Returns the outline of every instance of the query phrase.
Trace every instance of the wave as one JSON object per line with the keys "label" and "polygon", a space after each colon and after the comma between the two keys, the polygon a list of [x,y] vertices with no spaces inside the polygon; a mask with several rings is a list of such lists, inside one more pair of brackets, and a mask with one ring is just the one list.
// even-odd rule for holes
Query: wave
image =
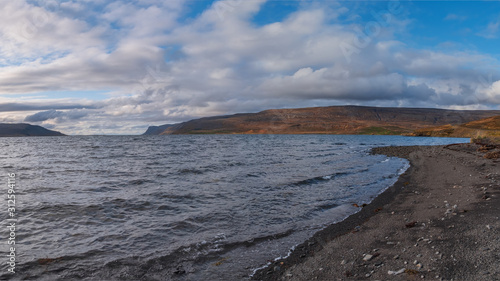
{"label": "wave", "polygon": [[188,168],[184,169],[179,169],[177,173],[181,175],[191,174],[200,175],[205,173],[208,169],[203,170],[192,168]]}
{"label": "wave", "polygon": [[335,173],[331,175],[323,176],[316,177],[299,181],[291,184],[289,184],[293,186],[312,185],[327,182],[341,176],[347,175],[350,173],[344,173],[340,172],[342,173]]}
{"label": "wave", "polygon": [[202,264],[221,262],[221,257],[233,250],[237,248],[246,249],[266,241],[277,240],[287,237],[295,232],[291,229],[283,232],[251,238],[244,240],[230,242],[224,233],[217,234],[207,241],[202,241],[179,247],[168,254],[151,257],[139,256],[131,256],[115,260],[108,262],[101,268],[98,277],[109,280],[116,280],[118,275],[123,280],[170,280],[184,273],[190,273],[194,272],[196,267]]}

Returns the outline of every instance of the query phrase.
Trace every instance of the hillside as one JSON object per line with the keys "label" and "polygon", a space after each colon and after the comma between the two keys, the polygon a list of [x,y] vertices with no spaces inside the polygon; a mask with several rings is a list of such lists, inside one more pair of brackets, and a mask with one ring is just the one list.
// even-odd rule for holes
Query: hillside
{"label": "hillside", "polygon": [[35,136],[63,136],[65,135],[59,132],[46,129],[40,126],[21,123],[19,124],[6,124],[0,123],[0,137],[12,137]]}
{"label": "hillside", "polygon": [[453,125],[449,124],[447,125],[416,130],[412,135],[419,136],[426,136],[449,137],[500,137],[500,115],[495,116],[466,123],[457,125]]}
{"label": "hillside", "polygon": [[240,114],[202,118],[189,121],[183,123],[150,127],[144,135],[191,134],[378,134],[393,135],[410,134],[418,129],[435,127],[447,125],[458,125],[491,117],[496,115],[500,115],[500,111],[488,111],[476,110],[466,111],[435,109],[366,107],[356,106],[334,106],[330,107],[301,108],[297,109],[280,109],[268,110],[257,113]]}

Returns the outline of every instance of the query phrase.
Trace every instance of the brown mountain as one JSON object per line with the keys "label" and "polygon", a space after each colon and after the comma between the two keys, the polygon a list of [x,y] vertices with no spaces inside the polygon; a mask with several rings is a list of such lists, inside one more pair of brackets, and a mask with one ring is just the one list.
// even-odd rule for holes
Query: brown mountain
{"label": "brown mountain", "polygon": [[65,136],[61,133],[56,131],[49,130],[40,126],[27,124],[23,123],[17,124],[8,124],[0,123],[0,137],[13,137],[36,136]]}
{"label": "brown mountain", "polygon": [[332,106],[328,107],[302,108],[296,109],[278,109],[268,110],[257,113],[240,114],[202,118],[176,124],[150,127],[144,135],[191,134],[391,134],[396,135],[409,134],[418,129],[449,125],[458,125],[494,116],[500,115],[500,110],[454,110],[411,108],[393,108],[350,106]]}
{"label": "brown mountain", "polygon": [[500,115],[491,117],[457,125],[452,125],[450,124],[442,126],[419,129],[414,132],[413,135],[418,136],[427,136],[450,137],[472,137],[500,137]]}

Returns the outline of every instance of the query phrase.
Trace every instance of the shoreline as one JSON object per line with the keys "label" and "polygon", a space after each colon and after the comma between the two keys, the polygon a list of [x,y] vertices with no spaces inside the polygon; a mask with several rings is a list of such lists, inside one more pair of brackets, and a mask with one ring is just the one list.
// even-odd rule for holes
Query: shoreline
{"label": "shoreline", "polygon": [[500,208],[499,204],[500,174],[498,160],[483,159],[483,153],[477,151],[479,146],[472,144],[461,144],[444,146],[382,147],[372,149],[372,153],[408,159],[411,167],[398,178],[397,182],[378,196],[369,204],[343,221],[326,227],[301,244],[285,259],[275,261],[254,274],[252,280],[398,280],[408,278],[443,280],[495,280],[495,276],[500,278],[500,272],[495,263],[499,259],[500,245]]}

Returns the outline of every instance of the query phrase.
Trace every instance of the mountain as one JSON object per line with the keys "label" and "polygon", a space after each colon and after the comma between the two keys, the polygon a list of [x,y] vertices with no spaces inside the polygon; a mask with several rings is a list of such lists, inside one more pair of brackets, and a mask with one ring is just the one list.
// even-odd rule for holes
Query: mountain
{"label": "mountain", "polygon": [[458,125],[500,115],[500,110],[454,110],[415,108],[394,108],[351,106],[333,106],[324,107],[289,109],[278,109],[268,110],[257,113],[239,114],[201,118],[177,124],[150,127],[144,135],[190,134],[374,134],[395,135],[410,134],[418,129],[450,125]]}
{"label": "mountain", "polygon": [[171,127],[176,125],[164,125],[160,126],[150,126],[147,130],[143,135],[159,135],[166,130]]}
{"label": "mountain", "polygon": [[500,115],[495,116],[466,123],[457,125],[448,125],[426,128],[417,130],[411,135],[420,136],[452,137],[500,137]]}
{"label": "mountain", "polygon": [[40,126],[21,123],[19,124],[8,124],[0,123],[0,137],[11,137],[34,136],[63,136],[65,135],[59,132],[46,129]]}

